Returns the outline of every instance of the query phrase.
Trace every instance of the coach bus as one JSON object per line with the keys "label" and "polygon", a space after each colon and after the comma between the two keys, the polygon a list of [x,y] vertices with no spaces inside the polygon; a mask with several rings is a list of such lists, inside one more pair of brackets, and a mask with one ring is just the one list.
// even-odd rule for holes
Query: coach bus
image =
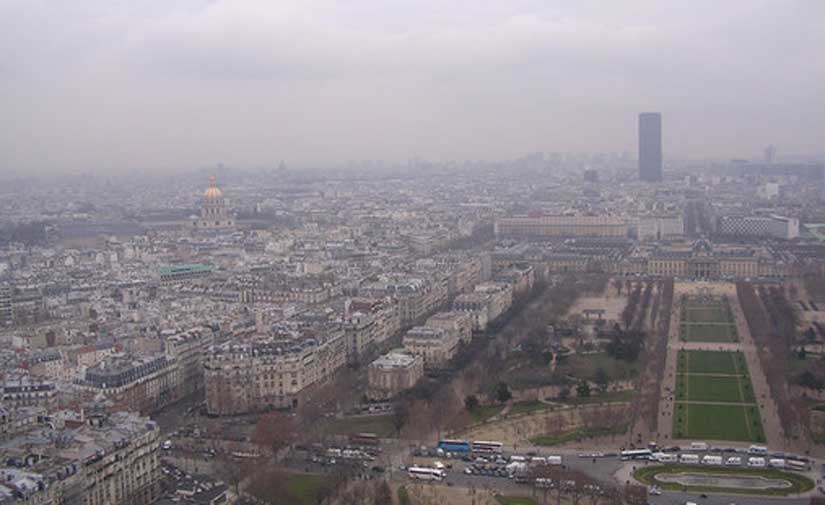
{"label": "coach bus", "polygon": [[408,468],[408,475],[411,479],[440,481],[444,479],[445,475],[444,471],[439,469],[433,468],[412,466]]}
{"label": "coach bus", "polygon": [[809,466],[807,462],[802,461],[794,459],[786,459],[787,469],[798,471],[807,471]]}
{"label": "coach bus", "polygon": [[653,454],[650,449],[641,449],[637,450],[626,450],[621,452],[620,455],[621,460],[625,461],[630,460],[650,460]]}
{"label": "coach bus", "polygon": [[501,442],[483,441],[472,441],[472,450],[474,453],[485,454],[501,454],[503,449],[503,445]]}
{"label": "coach bus", "polygon": [[462,453],[467,453],[471,452],[471,445],[469,441],[463,440],[456,440],[444,439],[439,441],[438,448],[445,452]]}

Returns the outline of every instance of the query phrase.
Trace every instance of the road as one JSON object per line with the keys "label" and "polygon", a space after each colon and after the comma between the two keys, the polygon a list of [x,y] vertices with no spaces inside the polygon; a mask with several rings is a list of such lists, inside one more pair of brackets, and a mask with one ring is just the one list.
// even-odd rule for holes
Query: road
{"label": "road", "polygon": [[745,503],[748,505],[808,505],[811,500],[807,497],[782,497],[775,498],[750,495],[724,494],[709,494],[707,498],[701,498],[699,494],[695,493],[673,492],[664,491],[661,496],[648,496],[648,503],[651,505],[682,505],[686,502],[693,502],[699,505],[720,505],[741,504]]}

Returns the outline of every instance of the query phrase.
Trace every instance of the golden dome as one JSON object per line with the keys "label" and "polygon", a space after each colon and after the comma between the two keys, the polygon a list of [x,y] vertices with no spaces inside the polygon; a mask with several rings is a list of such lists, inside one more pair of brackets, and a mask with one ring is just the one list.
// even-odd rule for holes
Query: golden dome
{"label": "golden dome", "polygon": [[217,186],[216,182],[216,178],[214,175],[210,176],[209,181],[210,187],[206,190],[204,194],[204,198],[208,200],[212,200],[219,199],[223,197],[223,193]]}

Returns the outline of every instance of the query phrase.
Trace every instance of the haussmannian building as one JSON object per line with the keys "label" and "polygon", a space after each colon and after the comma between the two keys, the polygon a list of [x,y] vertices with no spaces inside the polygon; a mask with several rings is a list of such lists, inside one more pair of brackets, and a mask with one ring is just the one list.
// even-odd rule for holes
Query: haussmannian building
{"label": "haussmannian building", "polygon": [[382,356],[371,363],[368,368],[368,389],[367,396],[373,400],[389,400],[405,390],[412,388],[424,374],[424,362],[422,357],[413,355],[396,350]]}
{"label": "haussmannian building", "polygon": [[212,415],[233,415],[282,408],[296,408],[311,392],[310,388],[325,382],[346,363],[346,340],[342,331],[328,336],[323,342],[310,338],[296,340],[265,337],[253,341],[238,344],[229,342],[209,347],[204,362],[204,369],[207,412]]}

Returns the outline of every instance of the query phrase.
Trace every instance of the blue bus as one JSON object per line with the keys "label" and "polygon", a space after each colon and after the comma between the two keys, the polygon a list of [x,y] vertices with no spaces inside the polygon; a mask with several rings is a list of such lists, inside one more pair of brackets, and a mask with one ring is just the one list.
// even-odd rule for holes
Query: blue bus
{"label": "blue bus", "polygon": [[469,442],[465,440],[451,440],[445,439],[439,441],[438,448],[446,452],[463,453],[469,453],[471,450],[471,446]]}

